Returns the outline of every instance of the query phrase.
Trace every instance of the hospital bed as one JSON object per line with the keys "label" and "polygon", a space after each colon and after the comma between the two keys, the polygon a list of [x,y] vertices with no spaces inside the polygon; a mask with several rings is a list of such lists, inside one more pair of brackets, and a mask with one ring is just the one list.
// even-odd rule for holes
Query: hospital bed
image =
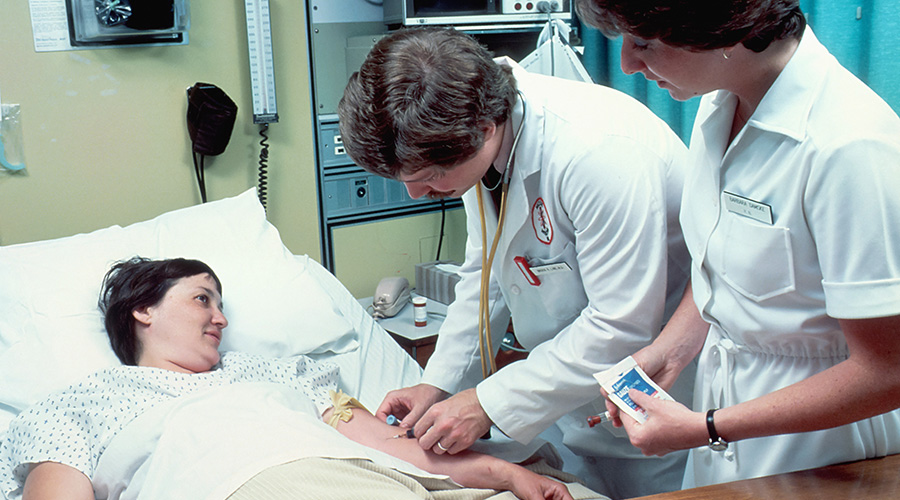
{"label": "hospital bed", "polygon": [[[151,258],[185,257],[202,260],[214,269],[222,281],[224,305],[229,322],[220,350],[245,352],[276,357],[302,353],[340,365],[340,387],[374,411],[388,390],[417,383],[422,369],[387,334],[333,275],[307,256],[292,254],[283,244],[275,227],[268,223],[253,189],[234,197],[170,212],[151,220],[124,227],[114,226],[86,234],[39,242],[0,247],[0,438],[4,437],[9,423],[18,413],[53,391],[58,390],[99,369],[120,364],[109,346],[97,305],[100,282],[111,263],[138,255]],[[556,459],[550,447],[537,442],[524,447],[501,437],[479,445],[481,450],[516,462],[537,454],[552,462]],[[572,491],[576,498],[598,498],[597,494],[576,486]],[[496,494],[496,498],[515,498],[508,492]]]}

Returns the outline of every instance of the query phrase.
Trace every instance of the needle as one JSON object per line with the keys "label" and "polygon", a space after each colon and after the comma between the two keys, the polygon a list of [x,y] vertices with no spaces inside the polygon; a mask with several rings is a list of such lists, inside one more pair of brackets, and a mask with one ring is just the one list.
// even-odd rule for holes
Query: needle
{"label": "needle", "polygon": [[403,438],[403,437],[410,438],[410,439],[415,438],[414,430],[412,429],[408,429],[405,433],[396,435],[392,437],[392,439]]}

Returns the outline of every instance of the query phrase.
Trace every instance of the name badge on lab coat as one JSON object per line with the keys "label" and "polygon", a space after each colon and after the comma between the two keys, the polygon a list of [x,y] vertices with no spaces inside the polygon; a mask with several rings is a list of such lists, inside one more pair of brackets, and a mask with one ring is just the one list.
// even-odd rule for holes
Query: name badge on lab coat
{"label": "name badge on lab coat", "polygon": [[526,258],[522,256],[514,257],[514,261],[529,283],[534,286],[540,286],[541,282],[538,276],[561,271],[568,271],[572,269],[566,262],[554,263],[536,266],[533,267],[529,265]]}
{"label": "name badge on lab coat", "polygon": [[537,266],[532,266],[531,270],[535,275],[539,276],[562,271],[571,271],[571,266],[565,262],[561,262],[559,263],[553,263]]}
{"label": "name badge on lab coat", "polygon": [[771,206],[760,202],[725,191],[722,192],[723,204],[728,211],[734,213],[771,225],[774,223]]}

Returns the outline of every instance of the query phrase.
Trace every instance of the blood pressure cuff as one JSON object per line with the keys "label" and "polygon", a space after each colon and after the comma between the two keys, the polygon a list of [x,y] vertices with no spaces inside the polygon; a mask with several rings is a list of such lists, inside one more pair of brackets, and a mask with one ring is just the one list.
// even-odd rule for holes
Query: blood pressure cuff
{"label": "blood pressure cuff", "polygon": [[187,125],[194,152],[205,155],[217,155],[223,152],[230,139],[237,113],[237,106],[223,91],[214,85],[199,82],[188,89]]}

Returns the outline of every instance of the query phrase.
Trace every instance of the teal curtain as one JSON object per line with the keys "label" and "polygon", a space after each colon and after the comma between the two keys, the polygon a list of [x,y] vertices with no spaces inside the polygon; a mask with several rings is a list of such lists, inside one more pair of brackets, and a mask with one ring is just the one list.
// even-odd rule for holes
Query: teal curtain
{"label": "teal curtain", "polygon": [[[801,0],[801,6],[818,38],[840,62],[882,97],[896,112],[900,113],[900,13],[900,0]],[[591,27],[580,25],[580,31],[584,47],[584,64],[594,81],[624,91],[645,103],[659,116],[667,121],[676,133],[688,143],[699,98],[684,102],[675,101],[663,90],[639,74],[628,76],[621,71],[620,64],[621,38],[610,40]]]}

